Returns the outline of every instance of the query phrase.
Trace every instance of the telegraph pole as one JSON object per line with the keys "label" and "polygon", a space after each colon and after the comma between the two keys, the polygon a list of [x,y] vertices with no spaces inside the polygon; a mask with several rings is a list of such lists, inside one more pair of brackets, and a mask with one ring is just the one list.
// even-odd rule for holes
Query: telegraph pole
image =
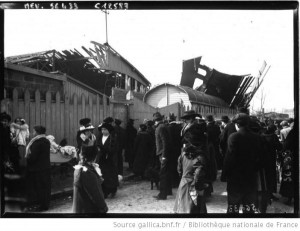
{"label": "telegraph pole", "polygon": [[106,31],[106,42],[108,45],[108,27],[107,24],[108,26],[107,21],[108,21],[107,16],[109,14],[107,10],[100,10],[105,13],[105,17]]}

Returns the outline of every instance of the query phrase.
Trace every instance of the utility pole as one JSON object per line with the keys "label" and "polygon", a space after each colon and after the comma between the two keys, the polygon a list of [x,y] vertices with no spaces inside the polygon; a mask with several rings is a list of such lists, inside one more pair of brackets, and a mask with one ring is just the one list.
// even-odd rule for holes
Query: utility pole
{"label": "utility pole", "polygon": [[106,32],[106,42],[108,45],[108,26],[107,21],[108,23],[107,15],[109,14],[107,10],[102,10],[100,11],[104,12],[105,16]]}

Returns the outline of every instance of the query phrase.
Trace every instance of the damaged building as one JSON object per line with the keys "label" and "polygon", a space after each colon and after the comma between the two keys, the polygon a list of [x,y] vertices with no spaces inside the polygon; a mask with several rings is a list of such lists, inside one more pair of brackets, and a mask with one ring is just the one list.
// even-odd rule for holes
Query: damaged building
{"label": "damaged building", "polygon": [[113,87],[121,89],[130,90],[143,94],[150,88],[151,84],[134,66],[111,47],[108,43],[102,44],[92,41],[93,48],[87,48],[83,46],[80,49],[66,50],[61,51],[53,50],[9,57],[5,59],[7,65],[13,64],[28,67],[37,70],[54,74],[65,74],[95,89],[108,96],[111,96],[111,90]]}
{"label": "damaged building", "polygon": [[[251,100],[261,84],[264,77],[267,72],[266,67],[267,65],[265,61],[259,72],[259,76],[255,77],[249,74],[245,75],[229,75],[210,68],[201,64],[201,57],[197,57],[189,60],[183,61],[182,75],[180,85],[175,85],[166,83],[156,86],[146,93],[143,100],[148,104],[154,107],[163,108],[167,107],[166,113],[168,110],[180,117],[183,111],[190,109],[192,109],[204,116],[210,114],[214,115],[217,118],[221,118],[222,115],[226,115],[233,116],[236,112],[238,108],[243,107],[248,108]],[[199,86],[194,87],[196,79],[200,79],[203,83]],[[171,106],[174,104],[179,104],[176,106]],[[261,77],[261,81],[257,80]]]}
{"label": "damaged building", "polygon": [[102,122],[105,117],[110,116],[123,120],[123,127],[129,118],[137,119],[136,126],[145,118],[150,118],[157,109],[145,104],[142,100],[144,94],[150,89],[151,84],[142,73],[107,43],[103,44],[91,41],[92,48],[81,47],[63,51],[53,50],[9,57],[6,57],[4,68],[4,98],[1,102],[1,111],[5,111],[14,118],[19,116],[24,117],[31,129],[34,125],[40,124],[46,126],[47,133],[55,136],[57,141],[67,137],[69,144],[76,145],[75,135],[79,127],[79,119],[86,117],[91,118],[92,122],[95,126]]}

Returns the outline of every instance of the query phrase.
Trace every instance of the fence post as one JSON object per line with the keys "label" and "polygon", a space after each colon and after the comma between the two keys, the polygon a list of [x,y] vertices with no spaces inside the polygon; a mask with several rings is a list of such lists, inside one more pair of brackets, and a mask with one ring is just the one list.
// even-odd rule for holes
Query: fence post
{"label": "fence post", "polygon": [[[13,107],[12,116],[11,114],[12,118],[16,118],[14,117],[18,116],[19,113],[18,108],[19,110],[19,106],[18,103],[19,105],[18,98],[18,90],[15,88],[13,91]],[[8,111],[7,112],[8,114]]]}
{"label": "fence post", "polygon": [[55,132],[56,135],[55,136],[56,140],[59,141],[61,140],[60,131],[61,127],[60,114],[61,114],[60,111],[60,93],[58,92],[57,91],[56,96],[55,109],[56,115]]}
{"label": "fence post", "polygon": [[51,93],[52,92],[48,91],[46,93],[46,125],[47,133],[50,134],[54,135],[54,131],[53,126],[56,126],[53,124],[51,124],[52,119],[51,116]]}
{"label": "fence post", "polygon": [[85,114],[86,108],[86,103],[85,96],[83,93],[81,96],[81,112],[82,118],[85,118],[86,116],[86,112]]}
{"label": "fence post", "polygon": [[95,118],[96,121],[95,122],[99,124],[101,120],[100,117],[100,98],[98,94],[96,96],[96,120]]}
{"label": "fence post", "polygon": [[68,144],[70,141],[70,130],[69,132],[70,125],[69,114],[70,116],[69,109],[69,95],[67,94],[66,93],[64,97],[65,99],[64,116],[64,135],[67,139]]}
{"label": "fence post", "polygon": [[87,117],[91,118],[92,122],[93,123],[94,123],[93,118],[93,112],[92,114],[93,110],[93,100],[91,94],[88,98],[89,106],[89,116]]}
{"label": "fence post", "polygon": [[69,119],[70,119],[71,129],[71,133],[72,139],[75,145],[76,141],[76,138],[77,130],[79,127],[79,120],[81,119],[79,115],[78,98],[77,94],[74,93],[73,96],[73,110],[71,111]]}
{"label": "fence post", "polygon": [[107,113],[107,98],[104,94],[103,96],[103,119],[106,117]]}
{"label": "fence post", "polygon": [[27,124],[29,120],[30,108],[30,93],[28,89],[25,90],[24,99],[24,103],[25,107],[24,110],[24,118],[26,122],[27,120]]}
{"label": "fence post", "polygon": [[35,102],[36,106],[35,111],[35,119],[36,117],[35,122],[37,124],[35,124],[32,126],[36,125],[40,125],[41,121],[41,117],[40,112],[41,114],[40,98],[40,92],[41,91],[37,90],[35,92]]}

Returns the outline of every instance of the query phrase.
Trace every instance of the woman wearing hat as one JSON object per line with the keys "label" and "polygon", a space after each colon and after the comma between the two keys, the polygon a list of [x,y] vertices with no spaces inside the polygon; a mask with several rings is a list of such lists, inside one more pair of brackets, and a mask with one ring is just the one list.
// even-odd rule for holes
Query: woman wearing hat
{"label": "woman wearing hat", "polygon": [[17,117],[14,122],[10,124],[10,129],[13,136],[13,144],[15,149],[16,149],[18,166],[19,166],[21,171],[20,173],[23,173],[25,169],[26,165],[25,153],[27,142],[29,138],[29,126],[26,124],[25,119],[21,118],[22,117]]}
{"label": "woman wearing hat", "polygon": [[79,161],[79,157],[78,155],[81,151],[82,150],[82,146],[93,146],[96,151],[97,149],[96,137],[93,133],[94,127],[91,123],[91,119],[87,118],[84,118],[79,121],[79,122],[81,126],[80,127],[78,132],[77,133],[77,142],[78,146],[77,147],[79,151],[79,153],[77,153],[77,158]]}
{"label": "woman wearing hat", "polygon": [[37,201],[39,206],[38,211],[44,211],[49,208],[51,191],[51,177],[50,154],[50,143],[45,134],[46,132],[46,128],[42,126],[35,126],[33,129],[33,137],[28,144],[26,148],[26,152],[25,157],[27,160],[27,171],[29,204],[33,202],[33,201]]}
{"label": "woman wearing hat", "polygon": [[118,168],[116,146],[115,140],[115,136],[111,135],[114,129],[112,125],[104,122],[98,126],[98,131],[99,129],[100,134],[97,140],[98,149],[100,150],[99,156],[97,158],[97,162],[101,169],[103,175],[104,181],[102,185],[103,190],[105,199],[110,193],[113,198],[117,192],[117,188],[119,184],[118,179]]}
{"label": "woman wearing hat", "polygon": [[178,172],[181,179],[178,189],[175,201],[174,212],[177,213],[207,213],[207,212],[204,194],[204,190],[208,187],[207,180],[207,154],[206,137],[203,130],[200,126],[192,126],[186,134],[186,145],[183,149],[182,153],[178,159]]}
{"label": "woman wearing hat", "polygon": [[89,146],[83,146],[82,151],[80,155],[80,164],[75,166],[74,177],[73,205],[73,213],[106,213],[108,210],[104,197],[101,185],[103,181],[102,174],[98,164],[94,163],[98,152],[94,152],[93,147]]}
{"label": "woman wearing hat", "polygon": [[193,110],[188,110],[190,111],[185,111],[183,116],[180,118],[184,120],[185,124],[182,130],[181,131],[182,142],[183,144],[187,143],[186,138],[185,140],[185,135],[190,128],[191,127],[197,124],[198,124],[196,117],[200,117],[202,116],[198,114]]}

